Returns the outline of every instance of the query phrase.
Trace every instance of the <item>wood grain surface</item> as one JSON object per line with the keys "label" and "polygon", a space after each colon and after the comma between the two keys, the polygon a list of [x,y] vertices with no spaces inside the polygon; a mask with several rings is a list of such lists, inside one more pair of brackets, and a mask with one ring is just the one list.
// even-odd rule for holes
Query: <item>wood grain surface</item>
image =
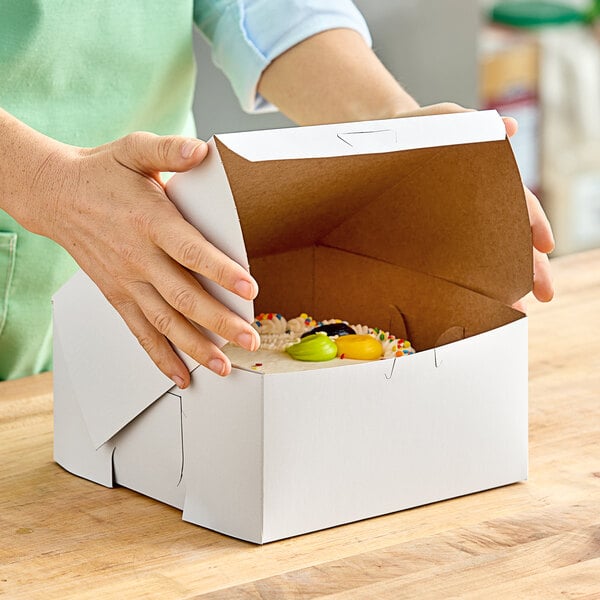
{"label": "wood grain surface", "polygon": [[530,477],[529,481],[262,546],[246,543],[182,522],[180,512],[123,488],[107,489],[66,473],[52,461],[51,374],[0,384],[0,597],[28,600],[56,598],[101,599],[159,598],[164,599],[381,599],[428,598],[503,599],[600,599],[600,250],[553,261],[558,297],[549,305],[530,304]]}

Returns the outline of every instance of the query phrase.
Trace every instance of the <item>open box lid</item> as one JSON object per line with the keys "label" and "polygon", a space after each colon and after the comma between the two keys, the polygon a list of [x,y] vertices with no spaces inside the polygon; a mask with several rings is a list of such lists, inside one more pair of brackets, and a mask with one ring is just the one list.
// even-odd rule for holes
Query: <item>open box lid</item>
{"label": "open box lid", "polygon": [[[501,119],[495,111],[476,112],[221,135],[209,140],[209,156],[197,169],[172,177],[166,191],[182,213],[210,241],[245,267],[252,258],[312,245],[325,245],[440,277],[508,304],[529,292],[532,282],[531,236],[521,181]],[[71,385],[91,437],[98,448],[173,386],[173,382],[159,372],[124,323],[89,278],[80,272],[55,295],[55,327],[61,327],[61,364],[68,368]],[[244,301],[216,285],[200,278],[211,294],[249,321],[254,317],[253,302]],[[198,363],[185,356],[187,367],[196,368]]]}
{"label": "open box lid", "polygon": [[341,124],[216,136],[216,143],[236,204],[250,260],[310,246],[326,246],[439,277],[509,305],[531,290],[533,273],[530,228],[521,180],[502,120],[494,110],[361,123]]}

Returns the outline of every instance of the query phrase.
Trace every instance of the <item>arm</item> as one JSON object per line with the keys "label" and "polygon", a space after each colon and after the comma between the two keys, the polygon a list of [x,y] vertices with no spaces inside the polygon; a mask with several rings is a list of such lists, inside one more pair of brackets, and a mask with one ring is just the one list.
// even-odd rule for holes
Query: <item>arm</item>
{"label": "arm", "polygon": [[158,367],[180,387],[189,385],[189,372],[168,341],[220,375],[225,375],[232,369],[229,360],[189,322],[196,322],[249,349],[258,348],[258,336],[251,326],[208,295],[189,271],[201,273],[244,298],[251,299],[257,295],[257,284],[245,269],[218,251],[184,220],[165,194],[159,175],[161,171],[185,171],[201,163],[207,152],[206,143],[174,135],[161,137],[147,133],[134,133],[109,144],[89,149],[68,146],[40,134],[0,109],[0,207],[30,231],[50,238],[64,247],[90,276],[121,315]]}
{"label": "arm", "polygon": [[273,61],[264,72],[259,82],[258,92],[300,125],[390,118],[419,108],[418,104],[397,82],[372,51],[358,32],[348,29],[332,29],[313,36],[292,48]]}
{"label": "arm", "polygon": [[[274,60],[265,70],[259,82],[258,92],[290,118],[300,124],[353,121],[453,112],[466,110],[456,104],[446,103],[420,108],[417,103],[395,80],[367,45],[361,35],[350,29],[334,29],[317,34],[294,46]],[[547,254],[554,249],[554,241],[549,223],[538,200],[529,190],[525,189],[534,246],[534,294],[539,301],[550,301],[554,293]],[[507,135],[512,136],[518,130],[514,119],[506,118]]]}

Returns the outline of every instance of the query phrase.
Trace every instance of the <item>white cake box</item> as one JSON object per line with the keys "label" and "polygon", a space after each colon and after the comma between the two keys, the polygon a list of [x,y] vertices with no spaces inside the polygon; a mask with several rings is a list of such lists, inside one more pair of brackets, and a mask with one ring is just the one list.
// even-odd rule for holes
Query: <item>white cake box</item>
{"label": "white cake box", "polygon": [[168,184],[169,195],[189,221],[229,255],[250,268],[262,289],[254,305],[204,281],[209,290],[249,321],[258,312],[278,311],[290,317],[305,311],[318,319],[336,317],[387,329],[410,340],[419,352],[402,358],[281,373],[258,372],[234,366],[231,376],[222,379],[185,356],[193,375],[191,387],[181,391],[158,371],[113,309],[86,275],[78,273],[54,297],[54,340],[55,460],[70,472],[107,486],[122,485],[183,510],[184,520],[248,541],[263,543],[515,482],[527,478],[527,318],[509,306],[529,291],[532,284],[531,236],[522,185],[502,121],[494,111],[220,135],[211,139],[208,159],[194,171],[174,176]]}

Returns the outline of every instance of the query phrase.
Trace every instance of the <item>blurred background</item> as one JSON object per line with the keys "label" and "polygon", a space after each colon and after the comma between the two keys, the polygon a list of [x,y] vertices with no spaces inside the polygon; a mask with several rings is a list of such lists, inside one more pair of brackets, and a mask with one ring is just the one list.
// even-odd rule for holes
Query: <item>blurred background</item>
{"label": "blurred background", "polygon": [[[562,0],[558,2],[538,0],[354,0],[369,24],[375,52],[386,66],[421,105],[449,101],[468,107],[497,109],[501,114],[517,117],[520,127],[512,143],[524,182],[538,195],[552,223],[557,243],[554,256],[600,246],[600,0]],[[209,46],[197,33],[195,41],[199,75],[194,108],[199,137],[207,139],[214,133],[291,126],[291,122],[278,113],[249,115],[242,112],[227,80],[211,63]]]}

